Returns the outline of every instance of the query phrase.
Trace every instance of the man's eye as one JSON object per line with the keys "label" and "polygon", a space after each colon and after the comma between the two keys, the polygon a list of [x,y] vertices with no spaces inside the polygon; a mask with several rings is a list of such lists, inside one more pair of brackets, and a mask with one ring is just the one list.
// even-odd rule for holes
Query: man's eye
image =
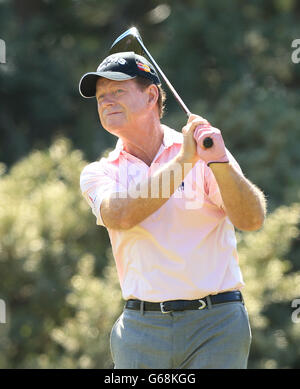
{"label": "man's eye", "polygon": [[115,91],[115,94],[119,94],[123,93],[123,90],[121,89],[119,89]]}

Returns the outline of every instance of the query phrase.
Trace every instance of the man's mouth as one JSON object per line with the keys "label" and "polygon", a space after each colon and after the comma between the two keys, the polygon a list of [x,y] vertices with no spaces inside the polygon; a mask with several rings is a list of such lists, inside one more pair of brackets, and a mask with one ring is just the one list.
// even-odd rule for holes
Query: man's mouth
{"label": "man's mouth", "polygon": [[106,116],[117,115],[115,114],[119,114],[122,112],[112,112],[110,113],[106,113]]}

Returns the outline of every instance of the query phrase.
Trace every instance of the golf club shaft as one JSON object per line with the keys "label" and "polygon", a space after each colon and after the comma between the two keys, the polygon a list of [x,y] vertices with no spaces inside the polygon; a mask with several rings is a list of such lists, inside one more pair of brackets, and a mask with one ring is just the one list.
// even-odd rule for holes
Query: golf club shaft
{"label": "golf club shaft", "polygon": [[[138,40],[141,46],[145,52],[151,60],[169,88],[173,94],[175,98],[187,115],[188,117],[192,114],[191,113],[183,101],[180,97],[177,92],[168,79],[164,73],[154,59],[143,43],[139,38]],[[213,141],[210,137],[206,137],[203,142],[203,144],[205,148],[209,148],[213,146]]]}
{"label": "golf club shaft", "polygon": [[[174,96],[176,100],[182,108],[188,117],[190,117],[191,113],[177,92],[164,73],[145,46],[141,37],[138,31],[134,26],[119,36],[114,42],[111,47],[111,49],[117,44],[128,36],[133,36],[143,50],[147,55],[152,62]],[[203,142],[204,148],[209,148],[213,146],[213,141],[211,137],[206,137]]]}
{"label": "golf club shaft", "polygon": [[191,113],[175,89],[172,85],[159,66],[153,58],[142,42],[139,39],[139,42],[145,52],[151,60],[169,88],[170,90],[173,94],[175,98],[178,102],[188,117],[192,114]]}

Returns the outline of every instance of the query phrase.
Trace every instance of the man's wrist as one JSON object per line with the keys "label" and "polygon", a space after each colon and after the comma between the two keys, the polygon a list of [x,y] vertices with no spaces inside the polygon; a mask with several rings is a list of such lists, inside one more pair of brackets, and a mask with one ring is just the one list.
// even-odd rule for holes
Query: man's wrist
{"label": "man's wrist", "polygon": [[209,161],[211,162],[207,162],[207,166],[212,167],[210,166],[216,164],[220,165],[225,164],[229,164],[229,161]]}
{"label": "man's wrist", "polygon": [[214,171],[223,171],[228,170],[231,166],[230,162],[229,161],[227,162],[209,162],[207,165]]}
{"label": "man's wrist", "polygon": [[186,156],[182,154],[178,154],[175,158],[174,161],[182,165],[182,167],[186,166],[190,166],[194,167],[194,166],[200,159],[200,158],[196,156],[197,157],[191,158]]}

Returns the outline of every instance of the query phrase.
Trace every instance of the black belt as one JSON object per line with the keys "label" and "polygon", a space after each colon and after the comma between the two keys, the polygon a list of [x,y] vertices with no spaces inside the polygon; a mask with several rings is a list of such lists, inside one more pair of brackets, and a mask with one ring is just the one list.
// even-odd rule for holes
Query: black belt
{"label": "black belt", "polygon": [[[206,308],[208,305],[208,301],[207,297],[209,297],[210,301],[212,305],[222,303],[239,301],[243,302],[243,298],[240,291],[228,291],[230,292],[225,292],[214,295],[210,295],[206,297],[200,299],[192,300],[177,300],[161,302],[149,302],[138,300],[128,300],[125,305],[125,308],[134,310],[153,311],[160,311],[163,313],[169,313],[173,311],[195,310],[199,309],[200,310]],[[143,306],[140,305],[143,304]]]}

